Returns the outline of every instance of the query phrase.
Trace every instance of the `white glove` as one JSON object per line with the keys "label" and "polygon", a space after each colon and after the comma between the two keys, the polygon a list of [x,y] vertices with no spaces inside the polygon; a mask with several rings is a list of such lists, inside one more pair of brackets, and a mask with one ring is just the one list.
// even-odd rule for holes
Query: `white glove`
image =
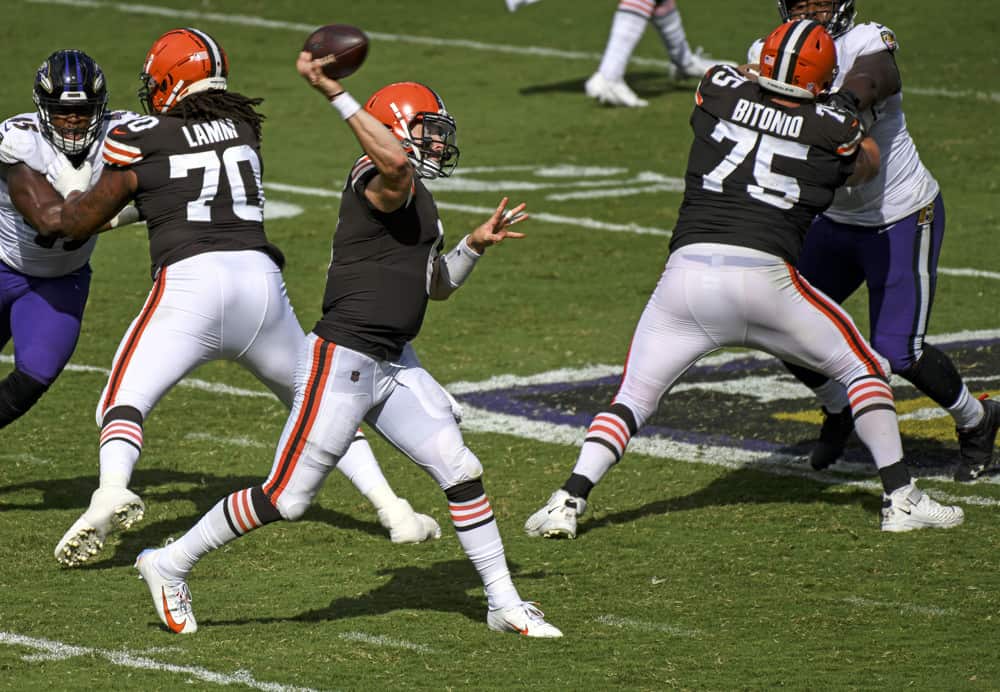
{"label": "white glove", "polygon": [[93,171],[92,166],[89,162],[85,162],[81,167],[75,168],[71,166],[65,166],[58,174],[53,181],[53,187],[65,198],[73,191],[85,191],[90,185]]}

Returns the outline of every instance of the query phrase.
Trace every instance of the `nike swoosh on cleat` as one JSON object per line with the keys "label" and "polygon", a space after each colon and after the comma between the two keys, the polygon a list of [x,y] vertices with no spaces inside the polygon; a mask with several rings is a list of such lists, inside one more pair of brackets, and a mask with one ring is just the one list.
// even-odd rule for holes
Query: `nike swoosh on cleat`
{"label": "nike swoosh on cleat", "polygon": [[175,633],[180,633],[183,629],[186,623],[186,618],[179,622],[175,621],[172,616],[169,609],[166,595],[162,586],[161,588],[161,594],[163,609],[167,625],[170,630]]}

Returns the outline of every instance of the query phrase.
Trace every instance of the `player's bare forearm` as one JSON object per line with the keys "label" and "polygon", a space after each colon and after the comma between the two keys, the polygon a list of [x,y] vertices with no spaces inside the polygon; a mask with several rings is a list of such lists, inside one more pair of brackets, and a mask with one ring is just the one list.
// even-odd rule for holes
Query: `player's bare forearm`
{"label": "player's bare forearm", "polygon": [[845,183],[849,187],[867,182],[876,176],[881,164],[881,155],[879,147],[872,137],[866,136],[859,144],[859,151],[855,163],[854,171]]}
{"label": "player's bare forearm", "polygon": [[884,51],[860,57],[854,64],[846,76],[841,88],[849,90],[858,97],[860,111],[866,110],[876,103],[900,91],[901,87],[901,78],[894,57],[891,52]]}
{"label": "player's bare forearm", "polygon": [[125,205],[133,197],[137,184],[135,175],[132,171],[105,169],[98,181],[91,189],[81,194],[71,194],[62,206],[61,219],[62,234],[73,239],[85,239],[107,228],[108,223]]}
{"label": "player's bare forearm", "polygon": [[360,110],[346,121],[360,144],[378,170],[386,188],[396,190],[408,195],[413,176],[413,169],[399,141],[381,122],[364,110]]}
{"label": "player's bare forearm", "polygon": [[58,235],[61,229],[61,219],[60,215],[63,199],[49,182],[45,175],[34,170],[24,163],[8,165],[6,172],[6,181],[13,206],[38,233],[44,236]]}

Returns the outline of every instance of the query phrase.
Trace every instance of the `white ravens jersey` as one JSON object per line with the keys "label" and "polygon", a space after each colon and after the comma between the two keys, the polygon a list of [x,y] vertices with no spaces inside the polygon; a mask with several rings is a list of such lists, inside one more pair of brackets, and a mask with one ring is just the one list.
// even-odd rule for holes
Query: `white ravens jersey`
{"label": "white ravens jersey", "polygon": [[[46,278],[66,275],[84,265],[89,259],[96,243],[96,235],[82,243],[62,239],[44,238],[29,224],[13,205],[5,179],[0,179],[0,261],[26,275]],[[8,165],[23,163],[44,174],[51,183],[65,166],[71,165],[66,157],[40,132],[37,113],[32,112],[14,116],[0,123],[0,163]],[[91,147],[86,159],[93,167],[92,184],[97,180],[103,167],[101,155],[103,138],[109,129],[139,116],[127,111],[114,111],[107,114],[100,136]]]}
{"label": "white ravens jersey", "polygon": [[[840,188],[836,193],[833,204],[823,213],[836,222],[862,226],[878,226],[890,224],[913,213],[931,202],[939,193],[939,185],[921,161],[912,138],[908,132],[902,106],[902,93],[896,93],[877,103],[862,116],[881,152],[881,166],[875,178],[861,185]],[[893,31],[877,23],[857,24],[836,39],[838,71],[833,88],[839,88],[857,59],[863,56],[885,51],[894,52],[898,46]],[[748,63],[758,63],[762,41],[757,40],[748,51]]]}

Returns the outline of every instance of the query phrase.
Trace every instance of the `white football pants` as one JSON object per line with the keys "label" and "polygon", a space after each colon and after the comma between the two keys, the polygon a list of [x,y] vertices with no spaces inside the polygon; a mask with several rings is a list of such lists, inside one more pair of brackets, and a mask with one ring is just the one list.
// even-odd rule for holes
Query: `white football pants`
{"label": "white football pants", "polygon": [[289,301],[280,269],[268,255],[258,251],[227,251],[203,253],[167,266],[160,271],[143,308],[124,336],[115,355],[111,374],[97,407],[97,424],[102,425],[106,410],[121,405],[135,407],[145,418],[167,391],[198,366],[214,360],[232,360],[246,367],[289,408],[294,398],[293,376],[299,353],[304,344],[304,334]]}
{"label": "white football pants", "polygon": [[621,386],[612,402],[626,405],[634,414],[639,428],[656,409],[661,398],[699,358],[721,347],[750,347],[816,370],[846,385],[862,378],[887,377],[889,363],[871,347],[842,308],[806,282],[791,265],[771,254],[733,245],[702,243],[682,247],[670,255],[664,271],[638,322],[626,361]]}
{"label": "white football pants", "polygon": [[264,491],[285,518],[298,517],[312,501],[329,472],[348,448],[360,423],[365,420],[391,443],[432,476],[443,490],[483,475],[481,463],[465,445],[446,392],[420,364],[411,346],[407,346],[399,363],[377,360],[309,333],[296,374],[296,395],[292,410],[277,446],[273,467],[263,486]]}

